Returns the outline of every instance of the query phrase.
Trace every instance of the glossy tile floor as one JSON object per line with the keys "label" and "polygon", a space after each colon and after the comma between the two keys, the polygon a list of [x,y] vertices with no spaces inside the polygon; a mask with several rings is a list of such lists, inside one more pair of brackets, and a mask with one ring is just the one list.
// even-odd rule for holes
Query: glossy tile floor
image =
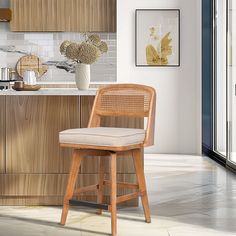
{"label": "glossy tile floor", "polygon": [[[120,209],[118,217],[118,236],[217,236],[231,236],[236,235],[236,176],[206,157],[197,156],[165,155],[145,155],[145,168],[152,214],[152,224],[145,224],[141,207],[137,208]],[[86,236],[109,235],[110,229],[110,218],[108,213],[99,216],[86,209],[86,212],[74,208],[69,214],[66,226],[62,227],[57,224],[60,218],[61,208],[53,207],[0,207],[0,235],[9,236],[43,236],[47,235],[52,236]]]}

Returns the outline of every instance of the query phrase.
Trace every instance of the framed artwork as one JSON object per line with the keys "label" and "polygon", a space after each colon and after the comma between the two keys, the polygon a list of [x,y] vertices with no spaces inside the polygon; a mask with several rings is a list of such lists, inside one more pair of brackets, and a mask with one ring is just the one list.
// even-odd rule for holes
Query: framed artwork
{"label": "framed artwork", "polygon": [[136,9],[135,16],[135,56],[136,66],[140,66],[145,67],[145,66],[164,67],[176,67],[180,66],[180,9]]}

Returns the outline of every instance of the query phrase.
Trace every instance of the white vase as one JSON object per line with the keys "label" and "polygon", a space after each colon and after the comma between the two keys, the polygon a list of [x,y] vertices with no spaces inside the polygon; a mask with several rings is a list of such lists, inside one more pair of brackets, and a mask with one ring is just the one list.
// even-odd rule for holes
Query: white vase
{"label": "white vase", "polygon": [[90,80],[90,66],[91,65],[87,64],[78,63],[75,68],[75,78],[76,84],[78,89],[83,90],[87,90],[89,88]]}

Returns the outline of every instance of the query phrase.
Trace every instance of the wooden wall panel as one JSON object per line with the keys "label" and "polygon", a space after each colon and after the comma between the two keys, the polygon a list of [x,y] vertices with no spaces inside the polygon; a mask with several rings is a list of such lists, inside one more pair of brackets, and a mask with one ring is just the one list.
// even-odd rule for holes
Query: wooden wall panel
{"label": "wooden wall panel", "polygon": [[[45,196],[49,197],[58,196],[64,196],[66,189],[68,174],[0,174],[0,196],[16,196],[20,197],[27,196],[36,196],[40,197]],[[98,174],[79,174],[77,183],[77,187],[80,187],[98,183]],[[124,182],[130,181],[135,183],[135,174],[117,174],[117,181]],[[129,192],[133,190],[126,190],[119,188],[118,195],[129,193]],[[96,192],[92,193],[93,192],[89,192],[83,195],[89,196],[96,195]],[[106,174],[105,178],[109,180],[109,174]],[[105,195],[109,195],[109,190],[108,192],[106,188]]]}
{"label": "wooden wall panel", "polygon": [[[68,174],[0,174],[0,205],[61,205],[63,201],[63,197],[65,193],[68,178]],[[98,179],[97,174],[79,174],[77,186],[84,186],[97,183]],[[117,177],[118,181],[128,182],[127,181],[135,182],[135,174],[118,174]],[[77,199],[85,200],[89,200],[96,201],[96,193],[89,192],[81,195]],[[118,195],[128,194],[133,190],[131,190],[118,189]],[[105,199],[109,200],[109,190],[110,189],[106,188],[104,193]],[[124,204],[126,205],[136,205],[138,201],[134,201]],[[107,174],[105,179],[109,179],[109,175]]]}
{"label": "wooden wall panel", "polygon": [[76,128],[80,126],[79,107],[79,98],[75,96],[7,96],[6,101],[7,110],[6,113],[6,142],[7,156],[6,167],[7,173],[68,173],[72,152],[72,150],[66,149],[61,149],[59,146],[59,132],[69,128]]}
{"label": "wooden wall panel", "polygon": [[0,96],[0,173],[4,173],[5,171],[5,96]]}
{"label": "wooden wall panel", "polygon": [[[19,197],[15,196],[0,196],[0,206],[21,206],[25,206],[25,208],[28,208],[28,206],[60,206],[62,210],[62,206],[64,197],[62,196],[23,196]],[[97,202],[96,201],[97,199],[95,195],[88,195],[90,196],[85,195],[87,196],[82,196],[79,198],[80,200]],[[133,200],[125,202],[122,203],[121,206],[137,206],[137,201],[138,200],[134,199]],[[104,196],[104,202],[109,202],[109,196]]]}
{"label": "wooden wall panel", "polygon": [[24,205],[26,209],[29,206],[45,206],[62,205],[63,201],[63,196],[48,196],[50,197],[44,196],[0,196],[0,206],[22,206],[22,209]]}
{"label": "wooden wall panel", "polygon": [[80,109],[81,113],[80,122],[80,127],[82,128],[86,128],[88,125],[88,123],[92,108],[95,97],[96,96],[81,96],[80,101]]}
{"label": "wooden wall panel", "polygon": [[116,32],[116,0],[21,0],[23,1],[15,0],[11,0],[11,8],[13,13],[10,25],[11,27],[11,31],[65,31],[86,32],[90,31],[105,32]]}
{"label": "wooden wall panel", "polygon": [[68,174],[5,174],[0,176],[0,195],[3,196],[20,196],[18,197],[27,196],[62,196],[64,195],[67,183]]}

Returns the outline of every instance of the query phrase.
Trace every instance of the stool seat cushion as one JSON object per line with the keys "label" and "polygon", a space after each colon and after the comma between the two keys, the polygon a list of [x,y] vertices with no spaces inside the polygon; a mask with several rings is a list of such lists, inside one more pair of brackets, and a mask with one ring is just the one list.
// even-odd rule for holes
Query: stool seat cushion
{"label": "stool seat cushion", "polygon": [[145,134],[145,130],[141,129],[121,128],[95,127],[97,128],[88,128],[70,129],[62,131],[59,133],[59,137],[60,143],[67,144],[76,144],[98,146],[108,146],[119,147],[132,145],[136,144],[140,144],[144,142]]}

